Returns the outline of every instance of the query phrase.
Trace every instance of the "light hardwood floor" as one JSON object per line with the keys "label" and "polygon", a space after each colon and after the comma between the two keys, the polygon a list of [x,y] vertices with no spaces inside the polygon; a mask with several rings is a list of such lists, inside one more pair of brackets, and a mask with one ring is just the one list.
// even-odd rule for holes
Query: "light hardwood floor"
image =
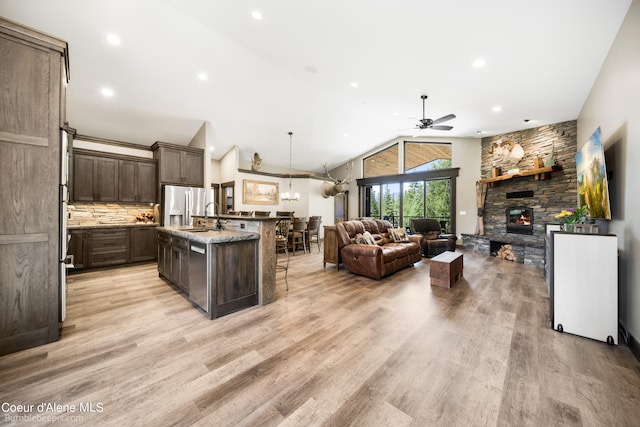
{"label": "light hardwood floor", "polygon": [[[450,289],[430,287],[428,259],[378,282],[330,267],[323,269],[320,253],[292,256],[287,293],[282,273],[278,273],[278,300],[270,305],[255,307],[211,321],[195,310],[184,297],[159,278],[153,264],[75,274],[69,280],[68,313],[61,341],[0,358],[0,402],[19,404],[57,403],[65,405],[91,404],[101,412],[56,414],[82,417],[23,425],[161,426],[168,425],[235,426],[313,426],[549,426],[554,425],[599,426],[640,426],[640,365],[626,346],[616,346],[553,331],[549,326],[549,301],[541,270],[464,251],[464,279]],[[0,425],[16,421],[1,414]]]}

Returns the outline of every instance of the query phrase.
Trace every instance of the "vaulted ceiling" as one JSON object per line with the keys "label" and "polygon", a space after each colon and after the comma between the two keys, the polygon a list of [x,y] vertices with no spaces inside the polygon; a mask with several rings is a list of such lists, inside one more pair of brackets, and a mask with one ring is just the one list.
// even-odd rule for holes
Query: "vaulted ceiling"
{"label": "vaulted ceiling", "polygon": [[[149,145],[158,140],[187,145],[205,120],[211,122],[214,158],[220,158],[234,145],[239,146],[244,159],[259,151],[265,165],[289,167],[289,131],[293,132],[293,168],[321,172],[321,163],[329,162],[331,168],[398,136],[482,137],[576,118],[632,0],[541,0],[533,2],[506,0],[400,0],[269,0],[0,0],[0,15],[69,41],[72,77],[68,89],[68,117],[70,125],[85,135]],[[434,119],[453,112],[458,117],[445,123],[454,127],[451,131],[415,130],[416,119],[422,118],[421,94],[427,94],[425,116]],[[118,35],[121,44],[114,45],[106,41],[109,34]],[[114,95],[105,98],[100,92],[109,87]],[[262,19],[252,18],[252,12],[260,12]],[[484,60],[484,66],[473,67],[477,60]]]}

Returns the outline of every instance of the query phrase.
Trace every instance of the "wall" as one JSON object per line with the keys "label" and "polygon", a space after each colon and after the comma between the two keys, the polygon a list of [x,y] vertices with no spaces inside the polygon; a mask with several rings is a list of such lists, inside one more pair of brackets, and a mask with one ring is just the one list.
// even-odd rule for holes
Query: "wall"
{"label": "wall", "polygon": [[634,0],[578,117],[577,140],[580,147],[585,143],[596,128],[600,125],[606,153],[607,168],[610,172],[610,192],[612,216],[609,231],[618,235],[619,259],[619,311],[620,321],[637,341],[640,337],[640,221],[637,216],[640,211],[640,199],[636,185],[640,182],[640,169],[636,166],[640,155],[640,51],[637,44],[640,39],[640,0]]}
{"label": "wall", "polygon": [[[509,141],[520,144],[526,154],[516,165],[522,171],[534,169],[534,158],[537,156],[545,158],[553,151],[556,165],[562,166],[562,170],[551,174],[550,180],[535,180],[535,176],[523,177],[516,177],[512,179],[495,183],[488,188],[485,203],[484,223],[486,236],[498,236],[506,234],[506,207],[525,206],[532,207],[534,211],[534,232],[531,238],[523,236],[524,240],[540,244],[544,243],[544,222],[557,222],[554,216],[564,209],[577,207],[577,189],[575,155],[576,151],[576,121],[569,121],[486,138],[482,140],[481,171],[482,177],[491,177],[492,167],[497,166],[505,174],[508,167],[514,165],[513,161],[505,160],[490,149],[494,144]],[[506,199],[507,192],[533,191],[534,197]]]}

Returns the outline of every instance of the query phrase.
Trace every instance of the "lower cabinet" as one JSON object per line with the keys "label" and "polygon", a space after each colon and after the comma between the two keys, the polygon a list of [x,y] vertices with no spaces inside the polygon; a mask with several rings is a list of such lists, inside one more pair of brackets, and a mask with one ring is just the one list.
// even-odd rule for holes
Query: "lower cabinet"
{"label": "lower cabinet", "polygon": [[154,260],[157,256],[156,226],[141,226],[139,227],[104,228],[93,228],[73,229],[69,230],[70,239],[68,249],[68,253],[74,266],[74,270],[120,265],[136,262]]}
{"label": "lower cabinet", "polygon": [[188,240],[160,232],[158,235],[158,269],[159,275],[165,278],[177,287],[187,293],[189,292],[188,273]]}

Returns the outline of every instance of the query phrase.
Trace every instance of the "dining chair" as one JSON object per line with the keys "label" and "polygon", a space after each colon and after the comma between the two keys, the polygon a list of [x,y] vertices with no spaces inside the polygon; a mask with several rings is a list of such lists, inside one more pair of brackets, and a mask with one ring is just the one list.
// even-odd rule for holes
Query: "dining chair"
{"label": "dining chair", "polygon": [[269,217],[270,215],[270,211],[254,211],[254,216],[257,217]]}
{"label": "dining chair", "polygon": [[288,217],[293,218],[295,212],[293,211],[276,211],[276,217]]}
{"label": "dining chair", "polygon": [[318,249],[320,251],[320,247],[319,232],[321,221],[321,216],[311,216],[307,224],[307,236],[306,240],[310,251],[311,244],[314,240],[314,238],[317,243]]}

